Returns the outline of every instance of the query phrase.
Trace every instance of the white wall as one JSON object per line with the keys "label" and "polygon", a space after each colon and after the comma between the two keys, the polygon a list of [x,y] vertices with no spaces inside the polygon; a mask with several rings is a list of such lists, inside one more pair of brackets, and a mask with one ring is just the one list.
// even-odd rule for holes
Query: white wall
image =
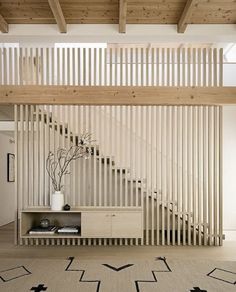
{"label": "white wall", "polygon": [[236,72],[236,64],[230,63],[232,64],[224,64],[224,78],[223,83],[224,81],[224,86],[236,86],[236,80],[235,76]]}
{"label": "white wall", "polygon": [[224,230],[236,230],[236,106],[224,106],[223,109],[223,158],[224,156],[223,163],[223,181],[224,215],[223,214],[224,221],[224,225],[223,223]]}
{"label": "white wall", "polygon": [[[224,106],[223,115],[223,158],[223,198],[224,198],[223,205],[224,203],[223,216],[224,222],[223,224],[224,232],[226,235],[226,240],[236,239],[236,235],[231,232],[232,230],[236,232],[236,180],[236,106]],[[224,64],[224,86],[236,86],[236,80],[235,76],[236,70],[236,64]]]}
{"label": "white wall", "polygon": [[15,198],[14,187],[14,183],[7,182],[7,153],[14,153],[14,144],[10,142],[10,138],[12,141],[12,137],[9,136],[0,132],[0,226],[8,223],[13,221],[14,219],[14,202]]}
{"label": "white wall", "polygon": [[122,34],[118,32],[118,24],[67,24],[67,33],[65,34],[60,33],[56,24],[9,24],[9,33],[5,34],[0,32],[0,42],[9,42],[20,43],[21,45],[30,46],[34,43],[42,46],[49,43],[57,42],[77,42],[94,43],[98,42],[119,43],[140,43],[149,42],[154,43],[158,42],[171,43],[175,42],[184,43],[184,42],[191,43],[210,43],[221,42],[232,43],[236,42],[235,24],[205,24],[190,24],[184,34],[178,33],[176,25],[136,24],[127,24],[126,34]]}

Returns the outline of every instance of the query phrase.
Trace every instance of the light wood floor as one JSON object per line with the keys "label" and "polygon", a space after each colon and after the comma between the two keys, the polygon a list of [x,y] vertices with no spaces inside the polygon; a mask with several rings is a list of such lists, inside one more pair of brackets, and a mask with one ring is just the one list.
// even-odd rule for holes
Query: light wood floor
{"label": "light wood floor", "polygon": [[14,238],[13,223],[0,227],[0,258],[66,258],[70,256],[76,256],[82,259],[102,259],[106,258],[121,259],[134,259],[138,260],[145,259],[152,259],[157,256],[164,256],[173,258],[198,259],[230,260],[236,260],[236,241],[225,241],[223,247],[214,247],[170,246],[124,246],[120,247],[110,246],[93,247],[83,246],[53,246],[49,247],[43,246],[14,246]]}

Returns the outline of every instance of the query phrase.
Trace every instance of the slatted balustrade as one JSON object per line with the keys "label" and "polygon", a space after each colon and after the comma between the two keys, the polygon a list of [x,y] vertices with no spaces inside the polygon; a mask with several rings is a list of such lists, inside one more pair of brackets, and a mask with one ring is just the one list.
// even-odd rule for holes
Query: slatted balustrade
{"label": "slatted balustrade", "polygon": [[223,49],[213,48],[141,48],[143,47],[133,48],[111,47],[103,48],[13,48],[0,48],[0,85],[78,85],[82,86],[105,85],[114,85],[123,86],[127,85],[136,86],[222,86],[223,82]]}

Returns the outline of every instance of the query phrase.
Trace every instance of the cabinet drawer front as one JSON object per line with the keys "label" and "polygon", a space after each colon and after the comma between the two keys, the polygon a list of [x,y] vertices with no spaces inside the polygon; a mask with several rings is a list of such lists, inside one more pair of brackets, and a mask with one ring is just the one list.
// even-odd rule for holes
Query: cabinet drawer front
{"label": "cabinet drawer front", "polygon": [[84,212],[82,213],[81,222],[81,231],[82,237],[95,238],[107,238],[111,237],[111,215],[106,212]]}
{"label": "cabinet drawer front", "polygon": [[112,215],[112,237],[115,238],[142,238],[142,232],[143,234],[142,227],[142,213],[140,212],[122,212],[118,213],[114,212]]}

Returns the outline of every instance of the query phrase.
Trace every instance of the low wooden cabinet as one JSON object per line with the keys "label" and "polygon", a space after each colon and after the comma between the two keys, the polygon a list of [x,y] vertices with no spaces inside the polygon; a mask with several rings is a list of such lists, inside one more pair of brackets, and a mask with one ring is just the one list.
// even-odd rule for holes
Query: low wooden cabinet
{"label": "low wooden cabinet", "polygon": [[142,212],[138,211],[105,211],[107,212],[101,211],[103,212],[83,212],[81,219],[82,232],[82,236],[90,238],[90,237],[115,238],[142,238]]}
{"label": "low wooden cabinet", "polygon": [[103,237],[107,238],[111,237],[111,215],[105,212],[99,212],[93,211],[95,212],[83,212],[81,220],[81,224],[83,227],[82,233],[81,233],[83,237],[92,238],[92,237],[99,238]]}
{"label": "low wooden cabinet", "polygon": [[[99,207],[82,207],[80,208],[75,208],[69,211],[52,211],[47,208],[38,208],[22,210],[20,218],[20,228],[19,232],[21,243],[28,242],[33,242],[37,239],[36,243],[45,239],[47,243],[52,241],[52,245],[61,241],[74,244],[76,240],[84,239],[101,238],[107,239],[114,238],[124,238],[131,239],[143,237],[143,212],[141,207],[128,207],[124,208],[120,207],[105,207],[107,208]],[[55,225],[59,227],[67,225],[76,225],[80,226],[81,234],[60,234],[56,233],[51,235],[40,234],[34,235],[29,234],[28,232],[31,228],[39,225],[41,219],[46,218],[50,220],[51,224]]]}
{"label": "low wooden cabinet", "polygon": [[119,212],[112,214],[112,237],[115,238],[141,238],[142,236],[143,231],[142,220],[142,213],[140,212]]}

